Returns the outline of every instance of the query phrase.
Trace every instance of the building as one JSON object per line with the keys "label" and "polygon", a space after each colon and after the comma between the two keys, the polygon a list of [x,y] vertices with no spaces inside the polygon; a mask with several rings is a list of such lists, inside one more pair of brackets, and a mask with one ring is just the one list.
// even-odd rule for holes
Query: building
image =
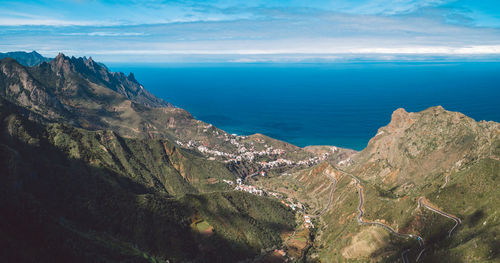
{"label": "building", "polygon": [[304,215],[304,226],[307,228],[314,228],[314,226],[309,215]]}

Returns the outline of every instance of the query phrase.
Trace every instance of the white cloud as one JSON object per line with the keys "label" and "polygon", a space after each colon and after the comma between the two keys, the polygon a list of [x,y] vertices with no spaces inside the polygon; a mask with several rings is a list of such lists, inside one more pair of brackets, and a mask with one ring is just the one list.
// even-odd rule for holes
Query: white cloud
{"label": "white cloud", "polygon": [[94,26],[99,24],[95,22],[83,21],[78,21],[60,20],[54,19],[34,18],[0,18],[0,26]]}
{"label": "white cloud", "polygon": [[332,48],[319,49],[314,47],[307,48],[285,49],[222,49],[218,50],[198,49],[175,50],[171,49],[149,49],[145,50],[133,49],[109,50],[95,50],[90,53],[97,54],[134,55],[269,55],[292,54],[302,54],[323,55],[326,57],[330,55],[343,54],[413,54],[417,55],[426,54],[432,55],[436,54],[449,55],[457,54],[464,55],[470,54],[471,55],[478,54],[482,55],[487,54],[500,54],[500,45],[485,45],[483,46],[449,47],[437,46],[413,47],[401,47],[385,48],[381,47],[367,48],[332,47]]}
{"label": "white cloud", "polygon": [[[85,55],[126,58],[142,56],[156,59],[156,57],[224,57],[234,61],[274,61],[276,56],[289,61],[312,57],[326,59],[357,56],[361,57],[365,54],[375,54],[382,59],[390,59],[399,54],[430,56],[436,54],[455,56],[500,54],[500,29],[484,28],[446,23],[441,15],[427,13],[423,15],[402,12],[435,5],[442,2],[433,0],[417,1],[411,0],[407,1],[399,0],[393,9],[399,8],[399,15],[385,15],[364,14],[360,10],[353,13],[343,13],[317,9],[311,10],[254,8],[252,12],[266,14],[261,17],[235,20],[176,22],[149,24],[113,24],[95,20],[83,21],[69,21],[10,13],[14,18],[0,18],[0,25],[21,25],[0,28],[2,37],[0,48],[7,49],[48,50],[55,52],[73,49],[71,55],[80,56]],[[387,6],[390,0],[376,0],[369,2],[376,7],[370,9],[375,12],[377,6]],[[175,17],[159,16],[157,20]],[[196,20],[196,16],[182,18]],[[278,12],[278,16],[272,16]]]}
{"label": "white cloud", "polygon": [[149,35],[142,32],[89,32],[83,33],[79,32],[75,32],[73,33],[63,33],[60,35],[73,36],[100,36],[105,37],[128,36],[144,36]]}

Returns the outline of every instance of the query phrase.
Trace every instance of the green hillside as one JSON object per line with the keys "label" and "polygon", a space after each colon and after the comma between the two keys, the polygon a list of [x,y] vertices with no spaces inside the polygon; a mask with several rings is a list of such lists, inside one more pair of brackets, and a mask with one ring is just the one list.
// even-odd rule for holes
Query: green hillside
{"label": "green hillside", "polygon": [[[58,261],[131,261],[152,261],[159,259],[179,261],[215,258],[227,262],[253,256],[262,249],[280,244],[279,232],[293,228],[296,223],[293,213],[276,201],[239,192],[200,194],[196,193],[228,189],[226,184],[205,182],[209,179],[233,178],[223,165],[200,158],[196,154],[177,149],[166,140],[125,139],[110,131],[88,131],[59,124],[40,125],[13,113],[17,108],[4,101],[0,113],[2,126],[0,143],[2,178],[0,207],[2,212],[0,226],[2,254],[7,261],[49,262]],[[201,238],[189,227],[195,215],[200,215],[215,226],[215,233],[208,241]]]}
{"label": "green hillside", "polygon": [[[500,262],[500,206],[500,123],[476,121],[460,113],[447,111],[440,106],[414,113],[399,109],[394,112],[388,125],[380,128],[362,152],[328,146],[299,147],[259,134],[244,136],[231,135],[150,94],[132,75],[109,71],[105,66],[90,59],[68,57],[60,54],[53,60],[27,68],[11,58],[0,60],[0,262],[351,262],[399,262],[404,259],[422,262]],[[243,191],[234,191],[237,179],[241,179],[239,189]],[[244,191],[262,194],[258,196]]]}

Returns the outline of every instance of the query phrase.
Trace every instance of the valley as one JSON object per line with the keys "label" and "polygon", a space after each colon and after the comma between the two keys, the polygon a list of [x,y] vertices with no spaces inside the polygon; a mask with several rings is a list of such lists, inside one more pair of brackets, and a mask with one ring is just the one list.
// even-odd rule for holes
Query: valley
{"label": "valley", "polygon": [[500,123],[476,121],[460,113],[448,111],[438,105],[420,112],[394,111],[387,126],[381,127],[365,149],[359,152],[334,146],[310,146],[302,148],[261,134],[242,136],[231,134],[194,118],[191,114],[151,94],[130,74],[110,72],[106,66],[89,58],[68,57],[61,53],[52,60],[42,59],[32,66],[32,53],[24,65],[11,58],[0,60],[0,158],[2,184],[0,188],[0,236],[1,256],[8,262],[62,261],[73,262],[432,262],[494,262],[499,260],[500,209],[497,204],[500,199]]}

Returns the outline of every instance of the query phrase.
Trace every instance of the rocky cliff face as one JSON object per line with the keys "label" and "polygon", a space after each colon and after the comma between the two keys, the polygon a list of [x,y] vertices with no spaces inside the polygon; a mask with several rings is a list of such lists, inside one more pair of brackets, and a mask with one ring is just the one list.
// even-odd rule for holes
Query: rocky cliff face
{"label": "rocky cliff face", "polygon": [[[358,152],[327,146],[301,148],[258,134],[250,136],[234,136],[193,118],[190,114],[151,95],[130,75],[110,72],[107,68],[89,58],[70,58],[60,54],[53,60],[34,67],[26,67],[9,58],[0,61],[0,217],[0,240],[0,255],[8,255],[6,261],[29,261],[34,258],[44,261],[158,261],[162,259],[232,262],[249,258],[266,249],[280,245],[280,234],[294,232],[294,214],[274,199],[257,197],[243,192],[225,191],[232,188],[222,180],[233,180],[240,175],[244,177],[267,167],[267,176],[254,176],[246,181],[305,205],[305,213],[310,213],[316,228],[306,232],[308,236],[299,235],[306,261],[335,262],[396,262],[403,252],[413,261],[421,250],[418,240],[399,235],[420,235],[425,241],[426,251],[420,260],[428,262],[494,262],[500,259],[498,251],[500,183],[500,124],[493,122],[478,122],[460,113],[447,111],[440,107],[433,107],[421,112],[409,113],[402,109],[395,110],[388,126],[380,128],[365,150]],[[452,236],[448,233],[453,221],[420,205],[419,199],[462,220]],[[362,221],[379,223],[368,226],[358,223],[361,192],[364,199]],[[216,232],[200,232],[196,225],[201,222]]]}
{"label": "rocky cliff face", "polygon": [[13,59],[7,58],[0,61],[0,93],[4,99],[21,106],[50,120],[59,122],[63,121],[79,127],[90,129],[101,129],[110,128],[127,136],[136,136],[149,137],[156,135],[162,137],[175,137],[167,125],[169,121],[176,122],[177,127],[191,127],[196,123],[189,113],[177,108],[173,108],[169,103],[157,98],[144,89],[142,85],[137,82],[132,74],[127,76],[122,73],[111,72],[104,66],[89,59],[69,57],[60,54],[49,63],[44,62],[34,67],[25,67]]}
{"label": "rocky cliff face", "polygon": [[[381,128],[365,149],[352,157],[353,162],[336,166],[341,171],[346,171],[339,181],[333,199],[332,208],[321,217],[322,224],[312,251],[309,257],[324,262],[343,262],[349,260],[355,262],[397,262],[405,254],[411,262],[420,257],[421,262],[495,262],[499,260],[497,234],[500,229],[499,208],[497,204],[500,197],[500,124],[495,122],[476,121],[460,113],[447,111],[439,106],[411,114],[402,109],[396,110],[387,126]],[[368,226],[357,222],[360,189],[358,183],[361,187],[364,202],[363,207],[363,222],[375,222],[379,225]],[[390,227],[398,234],[420,236],[425,242],[424,247],[411,238],[406,238],[393,234],[380,224]],[[418,200],[424,200],[435,208],[452,216],[448,217],[425,208]],[[453,217],[461,220],[455,229]],[[448,234],[454,228],[453,235]],[[358,178],[359,183],[351,176]]]}
{"label": "rocky cliff face", "polygon": [[[204,133],[202,128],[209,129],[205,124],[192,118],[190,114],[180,108],[166,107],[145,93],[132,75],[113,74],[91,60],[68,58],[61,55],[53,61],[33,68],[24,67],[11,58],[0,61],[0,261],[11,262],[205,262],[234,262],[254,257],[263,250],[280,245],[280,233],[295,228],[295,216],[292,211],[277,201],[243,192],[228,191],[233,188],[222,180],[235,181],[235,177],[222,162],[207,158],[195,150],[182,148],[172,139],[181,138],[207,138],[217,141],[222,140],[212,135],[219,130],[210,126],[211,135]],[[215,231],[207,235],[196,226],[201,221]]]}
{"label": "rocky cliff face", "polygon": [[172,105],[156,97],[144,89],[142,85],[138,83],[132,73],[128,76],[120,72],[111,72],[103,65],[94,61],[91,57],[87,59],[83,58],[68,57],[61,53],[49,63],[43,63],[32,70],[35,72],[43,72],[44,78],[48,78],[54,83],[58,90],[67,90],[76,89],[82,86],[89,84],[97,85],[105,87],[114,91],[128,99],[139,104],[151,107],[171,107]]}
{"label": "rocky cliff face", "polygon": [[378,180],[390,186],[399,185],[406,182],[421,184],[425,182],[427,177],[437,174],[446,173],[457,170],[479,159],[492,157],[497,158],[494,152],[496,145],[493,143],[499,139],[500,125],[494,122],[478,122],[460,113],[447,111],[438,106],[416,113],[409,113],[402,109],[396,110],[392,115],[391,122],[386,126],[379,129],[377,135],[371,139],[366,149],[359,153],[354,159],[356,163],[350,170],[365,179]]}
{"label": "rocky cliff face", "polygon": [[55,103],[66,104],[66,108],[74,106],[71,99],[87,99],[89,103],[106,103],[105,97],[99,97],[100,93],[106,93],[112,96],[113,91],[118,99],[122,96],[122,100],[129,100],[140,105],[151,107],[171,107],[171,105],[149,93],[135,79],[133,75],[126,76],[120,72],[111,72],[104,66],[89,59],[69,57],[60,54],[50,62],[43,62],[39,65],[34,67],[24,67],[11,57],[0,61],[0,80],[1,78],[0,90],[7,99],[25,106],[51,108]]}

